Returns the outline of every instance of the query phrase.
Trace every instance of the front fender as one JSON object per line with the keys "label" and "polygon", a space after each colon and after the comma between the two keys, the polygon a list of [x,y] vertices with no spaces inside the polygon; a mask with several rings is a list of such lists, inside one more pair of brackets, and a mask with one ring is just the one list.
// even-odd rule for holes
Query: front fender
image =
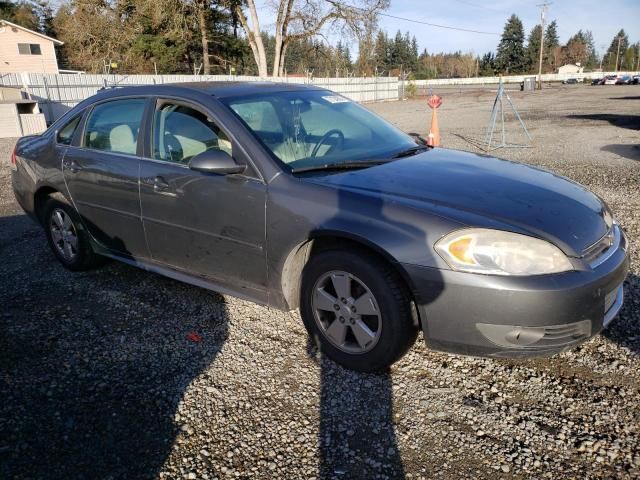
{"label": "front fender", "polygon": [[[291,261],[303,245],[315,238],[325,237],[344,238],[361,244],[379,253],[391,262],[439,268],[449,268],[433,249],[434,243],[444,235],[461,225],[447,219],[391,199],[387,199],[368,193],[335,188],[281,175],[269,185],[267,205],[267,261],[269,290],[275,300],[284,297],[282,287],[289,280],[283,282],[283,271],[287,276],[292,274]],[[279,300],[273,304],[279,306]]]}

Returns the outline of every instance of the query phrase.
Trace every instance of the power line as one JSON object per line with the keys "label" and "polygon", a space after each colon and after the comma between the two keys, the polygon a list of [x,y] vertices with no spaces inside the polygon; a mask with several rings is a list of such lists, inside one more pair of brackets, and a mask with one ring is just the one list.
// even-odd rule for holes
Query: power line
{"label": "power line", "polygon": [[[446,29],[467,32],[479,34],[501,36],[501,34],[493,32],[481,31],[476,30],[437,24],[432,23],[420,20],[411,19],[394,15],[378,12],[377,15],[395,19],[429,26],[433,27]],[[357,7],[350,7],[352,8],[359,9],[364,10]]]}
{"label": "power line", "polygon": [[[376,12],[376,15],[382,16],[395,19],[428,26],[439,28],[487,35],[501,36],[501,34],[493,32],[481,31],[476,30],[437,24],[428,22],[421,20],[417,20],[399,16],[380,12]],[[330,3],[354,10],[358,10],[366,12],[371,12],[367,9],[344,3],[330,1]]]}

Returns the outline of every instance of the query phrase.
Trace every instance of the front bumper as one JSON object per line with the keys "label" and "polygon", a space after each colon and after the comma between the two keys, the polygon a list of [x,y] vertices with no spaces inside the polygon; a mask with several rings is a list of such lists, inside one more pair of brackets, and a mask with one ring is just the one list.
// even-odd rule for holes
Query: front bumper
{"label": "front bumper", "polygon": [[499,357],[525,357],[548,356],[568,349],[600,332],[616,316],[623,303],[623,283],[629,270],[629,260],[626,250],[626,240],[622,234],[622,240],[603,262],[591,269],[552,275],[517,277],[474,274],[403,264],[414,285],[414,294],[426,342],[431,348],[460,354]]}

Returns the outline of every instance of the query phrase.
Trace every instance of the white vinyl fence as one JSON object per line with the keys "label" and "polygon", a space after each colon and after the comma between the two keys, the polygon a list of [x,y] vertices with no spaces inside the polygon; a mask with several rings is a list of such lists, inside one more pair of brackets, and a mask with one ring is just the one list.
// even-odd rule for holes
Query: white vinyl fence
{"label": "white vinyl fence", "polygon": [[[536,74],[521,75],[486,77],[455,78],[441,79],[419,80],[411,81],[418,87],[424,86],[451,85],[493,85],[498,84],[501,78],[504,83],[521,83],[525,78],[534,77],[538,78]],[[553,74],[542,74],[542,82],[560,82],[571,78],[575,78],[579,81],[586,79],[590,80],[603,78],[604,76],[613,75],[621,76],[626,75],[632,76],[638,74],[638,72],[587,72],[583,73]]]}
{"label": "white vinyl fence", "polygon": [[45,114],[47,121],[51,123],[79,102],[93,95],[105,86],[148,85],[170,83],[215,81],[270,81],[316,85],[340,93],[357,102],[377,102],[379,101],[398,100],[399,82],[397,77],[310,78],[300,77],[266,78],[251,76],[204,75],[96,75],[74,74],[0,73],[0,86],[8,86],[23,87],[32,98],[37,100],[41,111]]}

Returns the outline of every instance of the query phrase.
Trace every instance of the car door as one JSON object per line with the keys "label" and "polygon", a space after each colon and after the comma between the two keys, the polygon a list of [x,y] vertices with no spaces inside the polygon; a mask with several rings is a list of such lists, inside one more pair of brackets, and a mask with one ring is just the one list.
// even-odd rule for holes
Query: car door
{"label": "car door", "polygon": [[138,143],[139,132],[142,125],[147,99],[143,98],[121,98],[98,103],[87,113],[79,146],[69,146],[62,161],[64,178],[73,202],[89,232],[100,244],[115,253],[135,257],[149,257],[141,220],[138,183],[139,165],[138,152],[142,152],[142,146]]}
{"label": "car door", "polygon": [[211,149],[222,149],[242,164],[242,150],[217,123],[210,111],[180,100],[158,99],[150,120],[149,153],[150,158],[141,160],[140,191],[143,222],[150,253],[154,261],[198,275],[227,286],[241,295],[244,289],[249,297],[261,297],[266,288],[265,227],[265,207],[266,185],[251,168],[244,174],[226,175],[200,172],[189,169],[189,160],[198,154]]}

